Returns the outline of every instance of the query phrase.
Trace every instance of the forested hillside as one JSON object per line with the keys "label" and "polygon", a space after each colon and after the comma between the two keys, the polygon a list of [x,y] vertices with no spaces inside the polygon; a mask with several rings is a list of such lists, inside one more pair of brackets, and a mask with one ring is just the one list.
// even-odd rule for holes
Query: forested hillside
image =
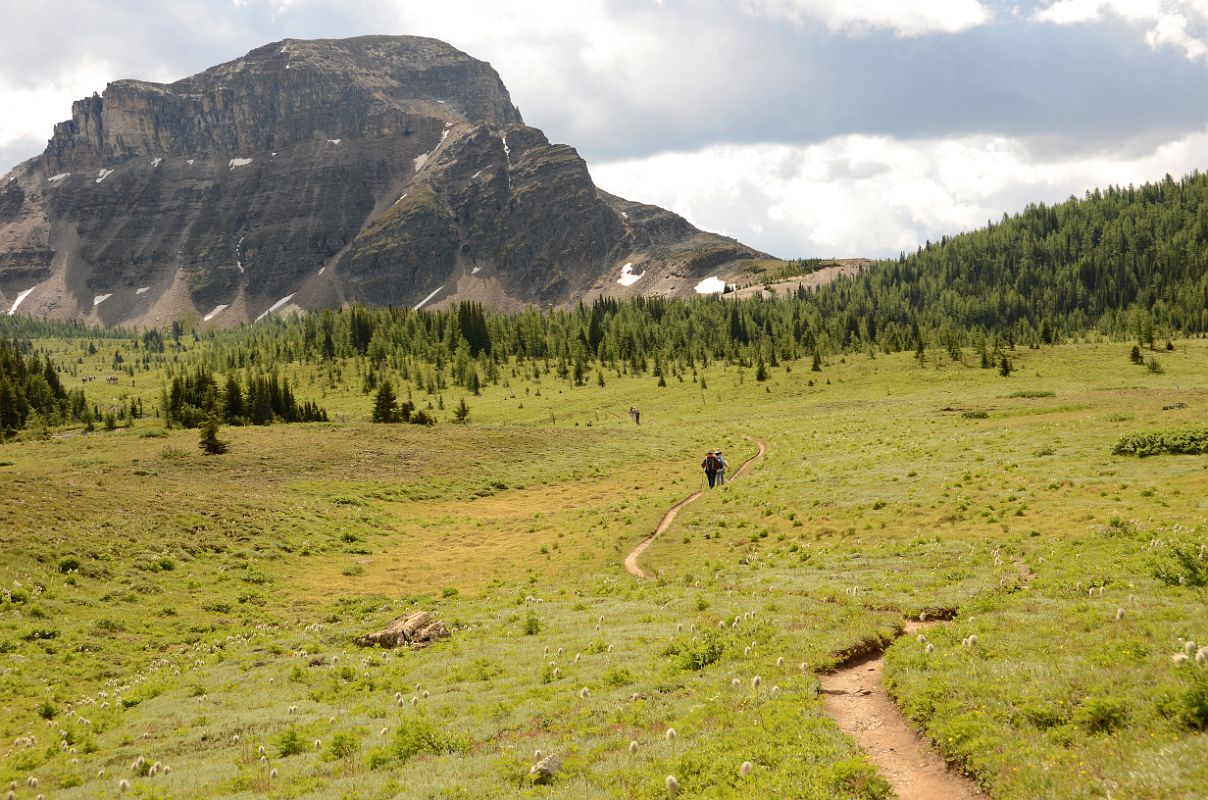
{"label": "forested hillside", "polygon": [[20,345],[0,338],[0,440],[29,424],[33,417],[45,425],[63,424],[75,420],[92,421],[92,411],[88,408],[82,389],[68,392],[61,383],[57,370],[49,358],[43,360],[37,355],[23,353]]}
{"label": "forested hillside", "polygon": [[829,318],[846,317],[845,331],[893,347],[883,334],[886,325],[916,322],[923,331],[944,331],[959,336],[970,330],[996,331],[1023,339],[1096,331],[1119,338],[1137,337],[1146,344],[1163,335],[1204,333],[1208,326],[1208,176],[1195,173],[1177,182],[1168,175],[1163,182],[1098,191],[1053,206],[1035,205],[984,229],[928,244],[919,251],[822,291],[816,299]]}

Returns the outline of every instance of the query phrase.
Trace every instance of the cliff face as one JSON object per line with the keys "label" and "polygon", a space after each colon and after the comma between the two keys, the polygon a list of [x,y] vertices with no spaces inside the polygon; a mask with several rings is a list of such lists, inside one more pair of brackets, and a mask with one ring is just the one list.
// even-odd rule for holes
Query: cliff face
{"label": "cliff face", "polygon": [[[496,305],[559,304],[602,293],[690,293],[696,281],[758,254],[738,243],[698,231],[674,214],[600,193],[574,148],[550,144],[539,130],[526,126],[494,69],[440,42],[416,37],[366,37],[348,40],[279,42],[170,85],[123,80],[73,105],[71,119],[57,125],[44,153],[0,181],[0,311],[21,313],[153,326],[196,313],[207,324],[234,324],[293,307],[326,307],[356,300],[376,304],[442,303],[466,296]],[[618,284],[623,273],[643,277]]]}

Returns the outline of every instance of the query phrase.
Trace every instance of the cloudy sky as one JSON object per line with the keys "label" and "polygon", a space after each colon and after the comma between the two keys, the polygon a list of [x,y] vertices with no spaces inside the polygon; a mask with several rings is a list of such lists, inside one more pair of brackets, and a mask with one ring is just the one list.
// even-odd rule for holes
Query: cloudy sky
{"label": "cloudy sky", "polygon": [[890,256],[937,237],[980,225],[1033,201],[1057,201],[1099,185],[1136,183],[1208,167],[1208,0],[632,0],[113,0],[4,0],[5,42],[0,51],[0,173],[42,150],[55,122],[69,117],[70,103],[120,78],[172,81],[274,40],[382,33],[436,36],[497,67],[527,122],[580,149],[600,186],[623,196],[672,208],[696,223],[782,256]]}

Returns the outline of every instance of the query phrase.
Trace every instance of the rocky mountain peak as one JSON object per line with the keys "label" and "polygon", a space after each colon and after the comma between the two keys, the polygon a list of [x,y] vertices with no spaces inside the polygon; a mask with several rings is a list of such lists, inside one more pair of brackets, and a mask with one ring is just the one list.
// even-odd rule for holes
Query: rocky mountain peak
{"label": "rocky mountain peak", "polygon": [[494,68],[440,41],[417,37],[369,36],[342,40],[284,40],[171,84],[122,79],[73,104],[71,119],[57,125],[44,153],[11,172],[0,186],[0,310],[24,313],[137,325],[161,325],[191,315],[204,325],[231,325],[298,308],[318,308],[354,302],[422,306],[468,298],[503,307],[566,303],[603,294],[692,294],[699,279],[729,272],[758,253],[729,239],[703,233],[672,213],[600,192],[574,147],[550,143],[541,131],[526,125]]}
{"label": "rocky mountain peak", "polygon": [[341,40],[286,40],[263,46],[240,58],[170,84],[120,79],[109,84],[103,93],[73,103],[71,119],[56,126],[44,157],[47,168],[56,172],[93,163],[141,156],[238,157],[257,152],[278,150],[312,140],[391,137],[406,132],[418,118],[433,117],[507,125],[524,123],[497,73],[488,65],[432,38],[370,36]]}

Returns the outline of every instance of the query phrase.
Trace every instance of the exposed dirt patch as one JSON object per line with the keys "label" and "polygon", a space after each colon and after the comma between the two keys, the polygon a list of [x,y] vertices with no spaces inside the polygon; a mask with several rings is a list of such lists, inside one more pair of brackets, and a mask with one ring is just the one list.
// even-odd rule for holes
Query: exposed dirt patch
{"label": "exposed dirt patch", "polygon": [[873,263],[867,259],[838,259],[831,265],[807,274],[785,278],[766,286],[762,284],[746,287],[724,295],[725,297],[739,299],[755,296],[761,296],[768,298],[775,296],[792,296],[800,286],[808,290],[815,290],[832,282],[841,277],[852,277]]}
{"label": "exposed dirt patch", "polygon": [[918,619],[920,623],[939,621],[947,621],[955,619],[958,613],[957,609],[946,607],[932,606],[921,609]]}
{"label": "exposed dirt patch", "polygon": [[834,656],[837,662],[836,671],[850,668],[856,664],[865,662],[872,658],[877,658],[881,656],[889,642],[885,640],[870,637],[835,653]]}
{"label": "exposed dirt patch", "polygon": [[1035,574],[1022,558],[1016,558],[1014,562],[1021,580],[1025,585],[1031,582],[1034,578]]}
{"label": "exposed dirt patch", "polygon": [[[846,733],[852,736],[893,787],[900,800],[971,800],[984,797],[973,782],[950,767],[907,722],[883,685],[883,649],[855,656],[832,674],[820,676],[821,690],[826,711]],[[909,622],[904,633],[914,635],[926,627],[927,623]]]}

